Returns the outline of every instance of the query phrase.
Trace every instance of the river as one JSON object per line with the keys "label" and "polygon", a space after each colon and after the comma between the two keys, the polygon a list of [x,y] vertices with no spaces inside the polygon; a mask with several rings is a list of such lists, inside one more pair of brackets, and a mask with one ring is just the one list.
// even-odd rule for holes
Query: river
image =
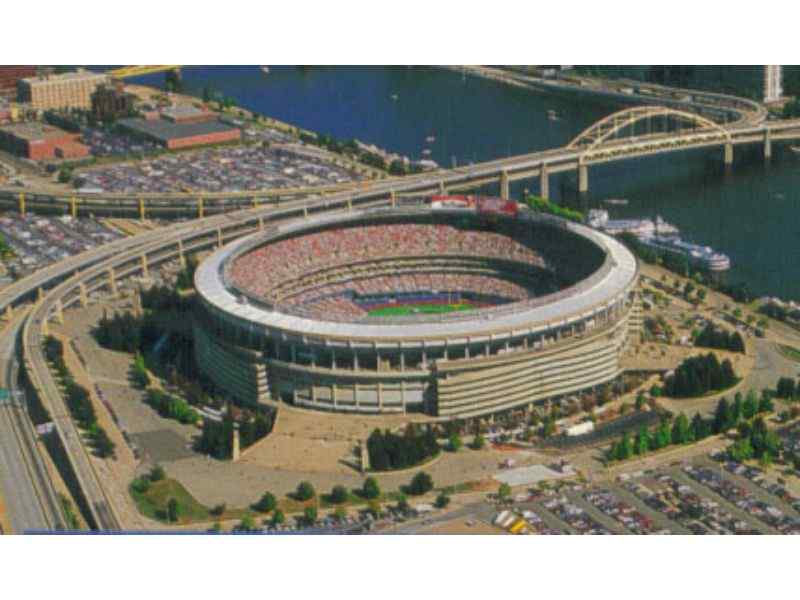
{"label": "river", "polygon": [[[588,125],[622,107],[612,102],[533,92],[454,72],[428,68],[388,67],[271,67],[267,76],[257,67],[187,67],[182,74],[187,91],[200,95],[206,85],[234,99],[241,106],[308,129],[346,139],[354,137],[415,159],[428,156],[443,166],[459,165],[564,145]],[[610,197],[629,199],[628,206],[607,206],[612,217],[659,215],[678,226],[686,239],[714,247],[730,255],[733,265],[728,277],[731,282],[745,281],[754,293],[800,299],[800,224],[796,218],[800,197],[800,160],[783,145],[773,144],[773,160],[767,167],[760,156],[761,147],[737,148],[733,173],[725,174],[720,149],[677,153],[590,168],[590,195],[578,198],[574,174],[555,175],[551,181],[552,199],[587,209]],[[161,84],[163,74],[135,79],[136,83]],[[548,120],[547,110],[555,110],[559,120]],[[524,184],[536,193],[538,185],[535,181]]]}

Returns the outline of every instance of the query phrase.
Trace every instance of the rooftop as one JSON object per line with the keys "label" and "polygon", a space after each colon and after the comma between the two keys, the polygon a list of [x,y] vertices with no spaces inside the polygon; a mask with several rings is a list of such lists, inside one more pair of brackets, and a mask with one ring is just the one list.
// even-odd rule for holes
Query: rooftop
{"label": "rooftop", "polygon": [[136,118],[126,118],[118,121],[119,125],[127,129],[156,139],[161,142],[176,139],[234,130],[236,128],[216,120],[210,121],[187,123],[174,123],[163,119],[147,120]]}
{"label": "rooftop", "polygon": [[23,123],[16,123],[10,124],[0,127],[0,131],[10,134],[16,137],[30,141],[56,138],[60,138],[71,135],[67,132],[54,126],[38,122],[27,122]]}
{"label": "rooftop", "polygon": [[107,75],[85,70],[81,70],[79,71],[24,78],[19,80],[28,84],[36,84],[50,82],[59,82],[70,81],[89,80],[98,78],[107,79]]}

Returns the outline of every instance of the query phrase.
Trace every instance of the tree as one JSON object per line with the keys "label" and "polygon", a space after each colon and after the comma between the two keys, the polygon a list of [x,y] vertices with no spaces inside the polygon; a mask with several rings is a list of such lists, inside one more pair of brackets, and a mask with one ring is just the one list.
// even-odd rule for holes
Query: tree
{"label": "tree", "polygon": [[330,498],[331,502],[335,504],[341,504],[347,501],[349,496],[347,489],[341,485],[337,485],[332,488]]}
{"label": "tree", "polygon": [[281,509],[276,509],[273,513],[271,522],[273,526],[281,525],[285,523],[285,515]]}
{"label": "tree", "polygon": [[692,441],[691,430],[688,419],[685,414],[680,414],[676,419],[671,433],[672,443],[675,444],[686,444]]}
{"label": "tree", "polygon": [[476,450],[482,450],[485,446],[485,439],[482,433],[479,430],[475,435],[472,442],[472,448]]}
{"label": "tree", "polygon": [[715,433],[723,433],[732,427],[733,423],[732,422],[730,406],[726,398],[722,397],[719,401],[716,408],[713,425],[713,429]]}
{"label": "tree", "polygon": [[295,492],[295,498],[300,501],[306,501],[312,499],[315,495],[315,490],[313,486],[310,482],[306,481],[301,481],[298,485]]}
{"label": "tree", "polygon": [[499,487],[498,492],[498,496],[501,501],[505,501],[510,497],[512,492],[510,484],[503,482]]}
{"label": "tree", "polygon": [[256,531],[256,527],[254,519],[252,515],[249,513],[246,514],[234,528],[234,531],[241,532],[252,532]]}
{"label": "tree", "polygon": [[169,522],[173,523],[177,522],[179,518],[180,508],[178,501],[174,498],[170,498],[167,504],[167,518]]}
{"label": "tree", "polygon": [[629,432],[626,431],[623,436],[620,446],[620,452],[621,460],[626,460],[632,457],[634,453],[634,448],[633,441],[630,436]]}
{"label": "tree", "polygon": [[459,451],[463,447],[463,443],[462,439],[460,435],[457,431],[453,431],[450,435],[448,439],[448,446],[450,451],[455,452]]}
{"label": "tree", "polygon": [[637,411],[641,411],[644,406],[646,399],[644,392],[640,391],[637,394],[635,402],[635,407]]}
{"label": "tree", "polygon": [[363,484],[362,489],[362,495],[367,499],[374,499],[378,498],[381,494],[380,486],[377,481],[374,477],[367,477]]}
{"label": "tree", "polygon": [[747,395],[743,405],[743,417],[748,420],[754,417],[758,411],[758,406],[755,393],[753,390],[750,390]]}
{"label": "tree", "polygon": [[406,512],[409,510],[409,506],[406,494],[400,493],[398,498],[397,507],[399,511]]}
{"label": "tree", "polygon": [[443,508],[447,507],[450,502],[450,497],[446,493],[442,492],[437,496],[435,503],[436,508]]}
{"label": "tree", "polygon": [[307,526],[312,526],[316,523],[318,515],[317,508],[313,506],[309,506],[304,509],[303,515],[303,519]]}
{"label": "tree", "polygon": [[758,406],[757,413],[770,413],[774,411],[774,405],[769,390],[763,390],[759,401]]}
{"label": "tree", "polygon": [[796,385],[795,380],[789,377],[782,377],[778,380],[776,393],[777,397],[785,399],[792,399],[796,393]]}
{"label": "tree", "polygon": [[650,447],[650,438],[649,431],[645,425],[642,425],[636,437],[635,446],[635,453],[638,455],[644,455],[649,451]]}
{"label": "tree", "polygon": [[253,508],[258,511],[264,513],[268,513],[274,510],[277,506],[277,502],[276,498],[273,494],[269,492],[265,492],[257,503],[255,504]]}
{"label": "tree", "polygon": [[165,479],[166,475],[165,471],[161,465],[155,464],[152,468],[149,474],[149,479],[153,482],[157,482]]}
{"label": "tree", "polygon": [[707,423],[702,417],[698,411],[692,419],[691,426],[692,435],[695,441],[699,441],[707,437],[710,433]]}
{"label": "tree", "polygon": [[668,420],[664,417],[661,421],[655,435],[652,440],[654,449],[659,449],[667,447],[672,441],[672,437]]}
{"label": "tree", "polygon": [[433,481],[431,477],[428,473],[421,471],[414,475],[410,483],[408,490],[411,495],[421,495],[426,493],[433,489]]}

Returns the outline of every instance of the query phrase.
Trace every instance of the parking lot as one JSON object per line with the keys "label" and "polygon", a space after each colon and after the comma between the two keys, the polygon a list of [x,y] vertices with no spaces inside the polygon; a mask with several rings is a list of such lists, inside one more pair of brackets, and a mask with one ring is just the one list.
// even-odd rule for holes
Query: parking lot
{"label": "parking lot", "polygon": [[49,216],[24,215],[9,212],[0,214],[0,229],[9,246],[13,248],[15,256],[6,260],[4,264],[11,274],[17,278],[25,276],[43,267],[71,256],[107,243],[124,236],[94,219],[86,218],[75,219],[68,216],[53,217]]}
{"label": "parking lot", "polygon": [[[664,534],[726,535],[741,534],[800,534],[800,499],[789,488],[797,479],[793,474],[788,482],[781,477],[782,471],[773,468],[768,472],[761,468],[725,460],[722,455],[705,455],[686,462],[621,475],[611,485],[589,486],[576,482],[551,482],[549,486],[516,495],[510,505],[498,506],[493,522],[494,526],[506,530],[522,518],[527,525],[514,533],[549,534],[612,534],[627,533],[641,535]],[[800,432],[792,432],[786,439],[796,439],[800,444]]]}
{"label": "parking lot", "polygon": [[[352,170],[332,163],[319,151],[296,144],[264,145],[257,143],[204,149],[162,155],[138,161],[90,168],[75,174],[76,184],[83,190],[132,193],[154,193],[203,191],[208,192],[234,192],[281,188],[328,185],[358,181],[362,178]],[[101,143],[112,146],[119,142],[114,138]]]}

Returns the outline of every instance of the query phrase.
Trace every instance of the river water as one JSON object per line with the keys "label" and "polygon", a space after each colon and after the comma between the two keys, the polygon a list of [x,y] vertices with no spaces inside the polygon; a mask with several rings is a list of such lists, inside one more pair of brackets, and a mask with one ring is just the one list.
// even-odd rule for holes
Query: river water
{"label": "river water", "polygon": [[[565,145],[584,128],[623,106],[606,101],[530,92],[491,81],[437,69],[398,67],[271,67],[268,76],[252,67],[188,67],[183,73],[186,90],[200,95],[208,85],[246,108],[315,131],[344,139],[355,138],[416,159],[428,156],[443,166],[459,165]],[[773,144],[773,160],[765,167],[760,147],[737,147],[733,173],[724,172],[721,148],[669,154],[590,168],[590,193],[581,199],[577,194],[575,174],[564,174],[551,178],[551,196],[557,201],[585,209],[601,205],[604,198],[627,198],[627,206],[606,206],[613,217],[660,216],[679,227],[685,239],[717,248],[731,256],[730,282],[746,281],[753,292],[800,299],[800,223],[796,217],[800,200],[800,160],[783,145]],[[136,83],[161,84],[164,76],[155,75],[136,79]],[[531,181],[511,189],[519,193],[524,185],[536,193],[539,183]],[[547,110],[555,110],[559,120],[548,120]]]}

